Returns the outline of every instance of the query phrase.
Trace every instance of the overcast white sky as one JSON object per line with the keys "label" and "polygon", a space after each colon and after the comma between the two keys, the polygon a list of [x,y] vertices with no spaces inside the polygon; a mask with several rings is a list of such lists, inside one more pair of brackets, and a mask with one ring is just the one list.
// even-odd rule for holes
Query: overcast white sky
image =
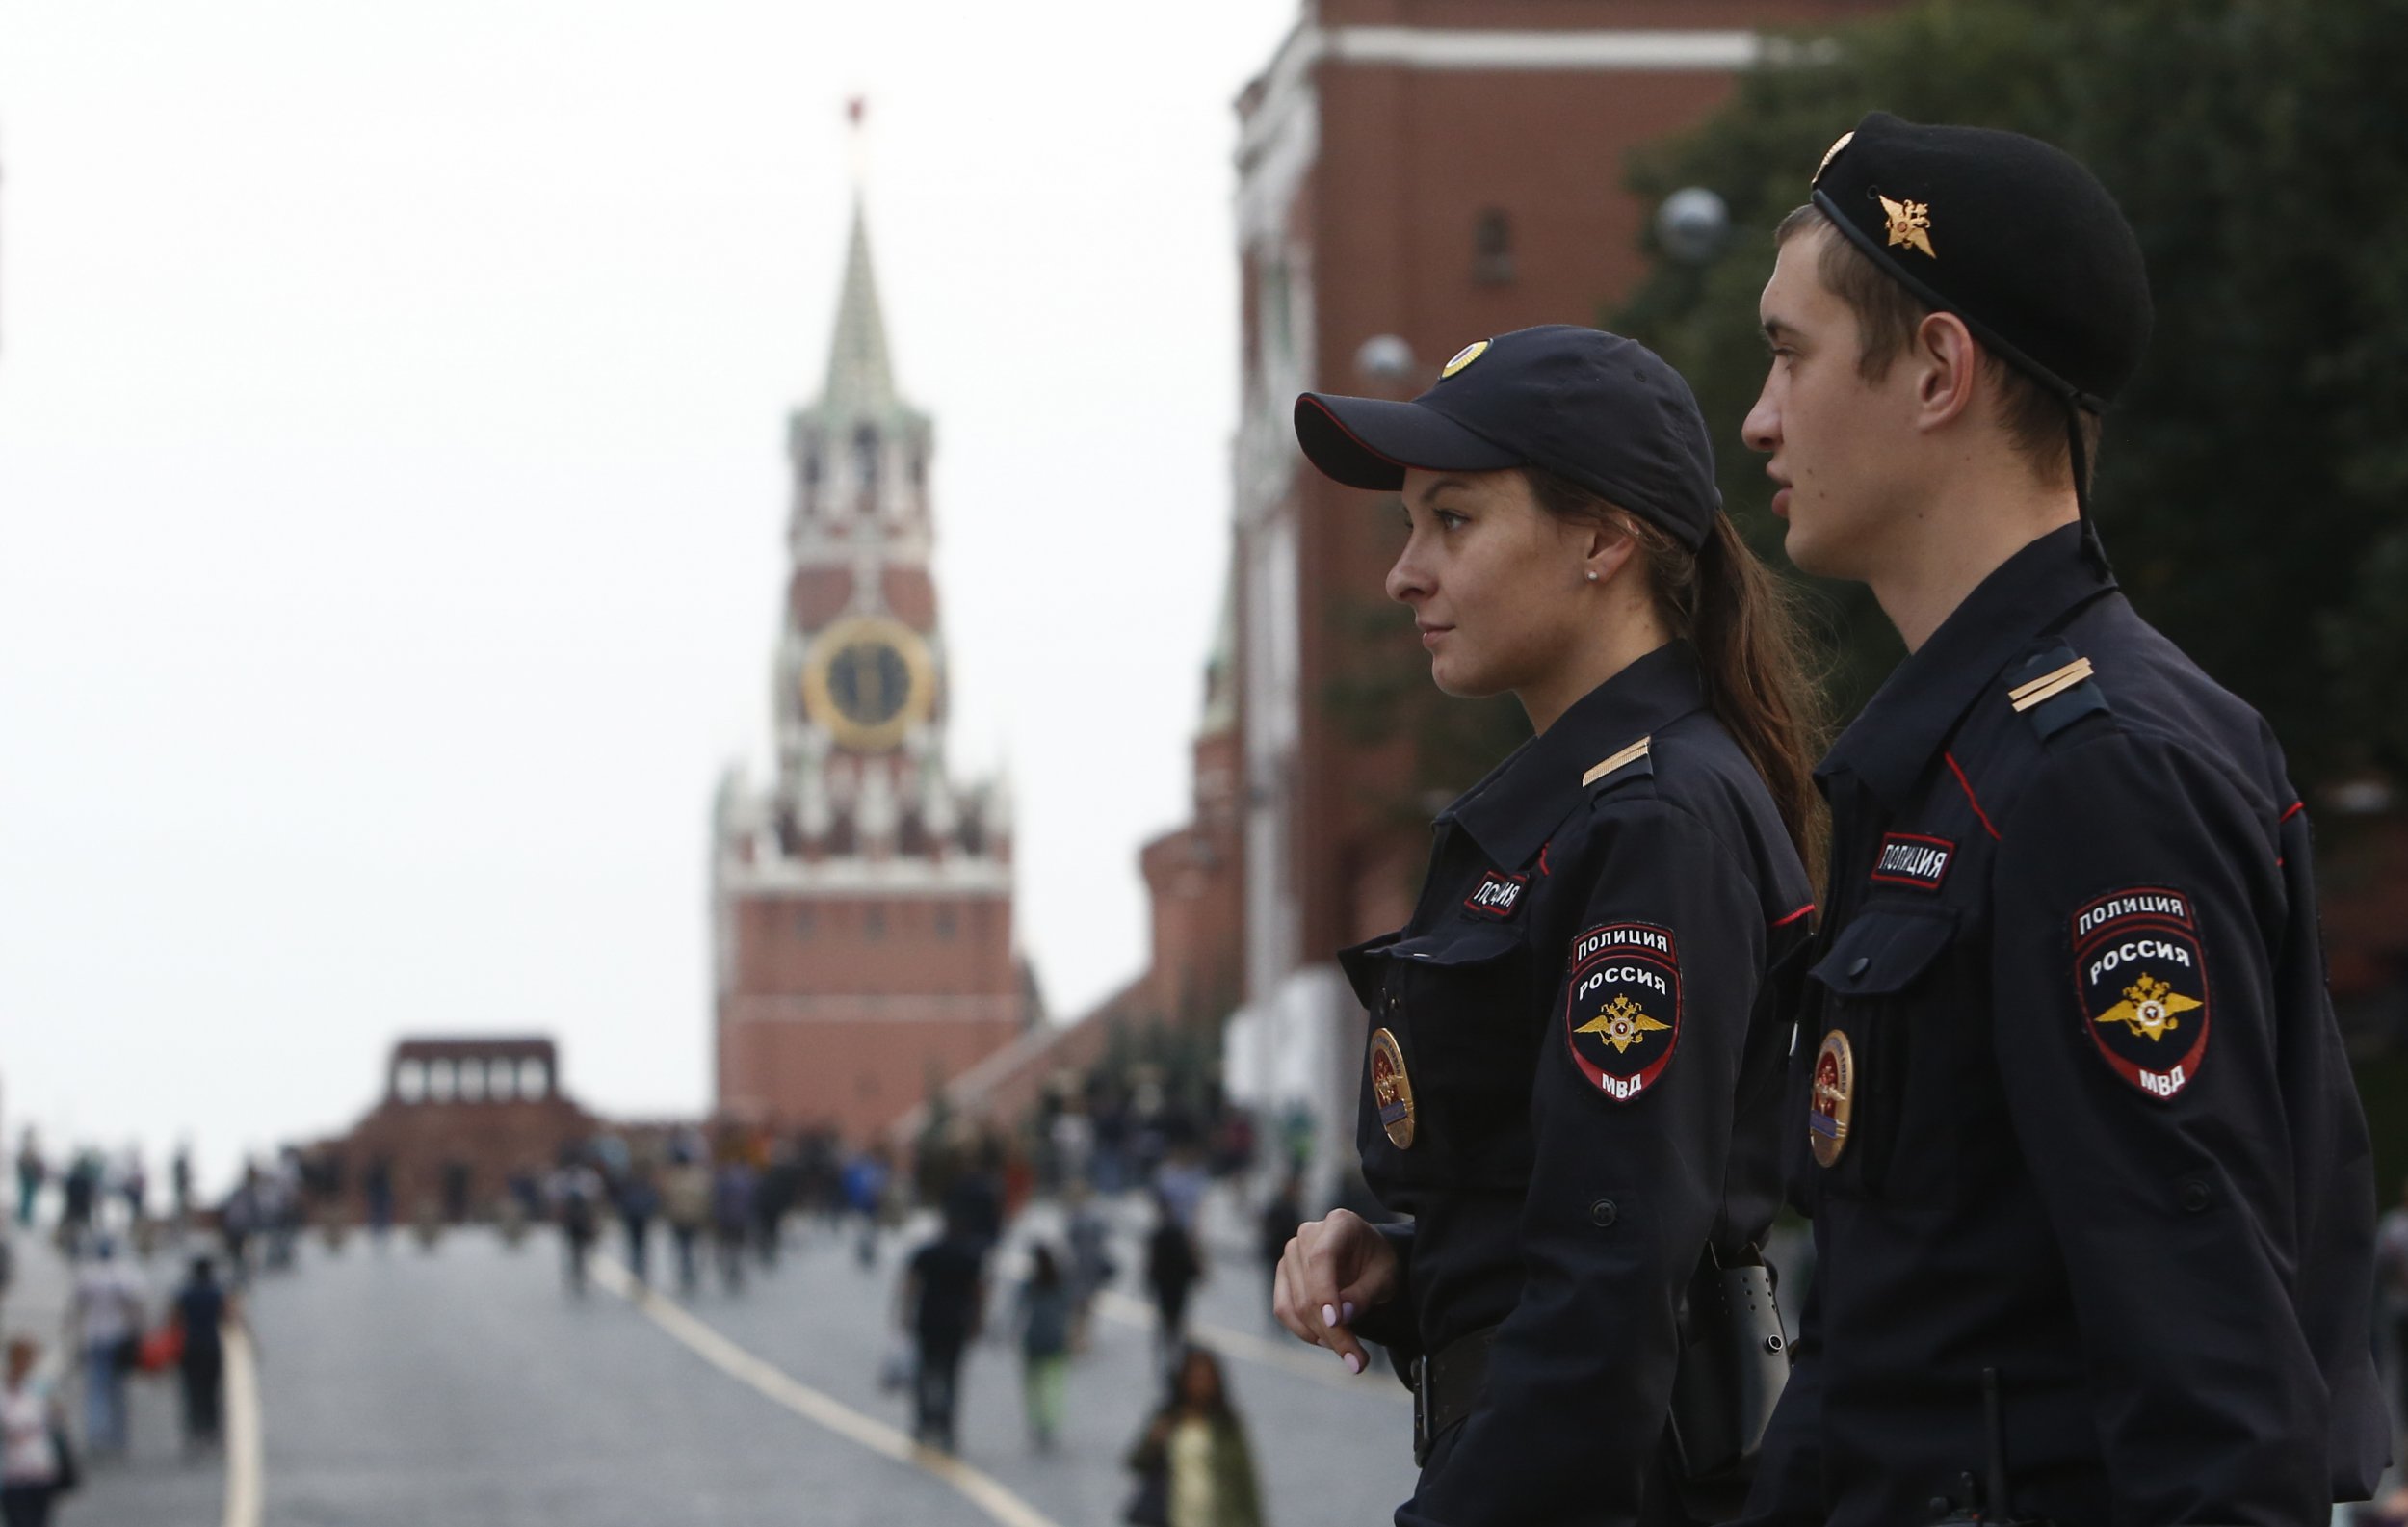
{"label": "overcast white sky", "polygon": [[364,7],[298,0],[17,0],[0,11],[0,1113],[61,1143],[195,1140],[213,1179],[244,1150],[344,1126],[372,1101],[386,1046],[404,1032],[549,1031],[563,1041],[567,1085],[607,1113],[691,1112],[707,1101],[706,833],[709,791],[724,760],[766,758],[770,650],[782,574],[783,414],[819,385],[850,198],[842,102],[870,97],[873,236],[903,388],[937,417],[938,572],[955,671],[956,773],[1008,764],[1019,799],[1020,935],[1058,1012],[1078,1012],[1144,961],[1138,845],[1184,817],[1189,740],[1226,554],[1227,450],[1236,388],[1230,100],[1293,22],[1295,0],[1211,4],[453,0]]}

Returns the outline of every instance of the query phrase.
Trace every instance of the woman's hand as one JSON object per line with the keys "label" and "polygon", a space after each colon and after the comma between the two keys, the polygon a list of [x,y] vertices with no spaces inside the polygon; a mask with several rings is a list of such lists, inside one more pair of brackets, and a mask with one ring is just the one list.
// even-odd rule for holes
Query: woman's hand
{"label": "woman's hand", "polygon": [[1367,1358],[1350,1327],[1357,1313],[1390,1302],[1398,1292],[1399,1259],[1393,1247],[1370,1224],[1351,1211],[1340,1209],[1320,1221],[1301,1224],[1284,1251],[1275,1277],[1272,1312],[1283,1326],[1305,1342],[1333,1350],[1354,1373],[1362,1373]]}

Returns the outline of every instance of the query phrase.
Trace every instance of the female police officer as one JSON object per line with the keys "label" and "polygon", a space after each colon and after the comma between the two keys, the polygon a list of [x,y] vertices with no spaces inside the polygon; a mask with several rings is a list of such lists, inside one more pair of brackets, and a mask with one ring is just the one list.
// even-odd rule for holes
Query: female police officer
{"label": "female police officer", "polygon": [[1591,329],[1549,325],[1468,346],[1413,403],[1304,394],[1295,409],[1299,441],[1316,467],[1350,487],[1401,491],[1410,533],[1386,590],[1412,609],[1439,688],[1467,697],[1513,692],[1537,734],[1438,817],[1431,867],[1409,924],[1341,957],[1371,1019],[1358,1135],[1367,1182],[1409,1225],[1375,1227],[1345,1210],[1300,1227],[1279,1266],[1273,1303],[1283,1325],[1361,1371],[1363,1337],[1413,1357],[1419,1485],[1399,1524],[1677,1522],[1723,1514],[1678,1488],[1666,1440],[1686,1293],[1704,1257],[1749,1262],[1778,1202],[1776,1110],[1811,892],[1801,857],[1814,823],[1812,697],[1778,591],[1719,512],[1704,423],[1683,380],[1638,343]]}

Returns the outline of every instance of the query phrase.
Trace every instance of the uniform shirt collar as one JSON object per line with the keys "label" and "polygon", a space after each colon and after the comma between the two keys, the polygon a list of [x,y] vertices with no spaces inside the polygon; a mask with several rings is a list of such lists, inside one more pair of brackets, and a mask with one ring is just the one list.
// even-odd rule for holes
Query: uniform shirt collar
{"label": "uniform shirt collar", "polygon": [[1632,662],[1571,706],[1546,732],[1531,739],[1445,810],[1436,823],[1461,825],[1496,865],[1508,869],[1529,861],[1582,795],[1582,777],[1591,766],[1707,703],[1695,651],[1685,642],[1674,641]]}
{"label": "uniform shirt collar", "polygon": [[2083,555],[2081,526],[2072,523],[2034,540],[1988,575],[1922,645],[1899,665],[1834,745],[1816,773],[1819,783],[1842,772],[1853,774],[1892,806],[1902,801],[1977,696],[2038,636],[2061,616],[2116,586]]}

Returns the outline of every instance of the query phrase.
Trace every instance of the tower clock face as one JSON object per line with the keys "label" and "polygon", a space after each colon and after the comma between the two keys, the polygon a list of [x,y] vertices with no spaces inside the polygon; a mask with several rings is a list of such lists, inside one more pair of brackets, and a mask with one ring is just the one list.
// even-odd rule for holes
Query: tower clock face
{"label": "tower clock face", "polygon": [[831,732],[840,745],[866,752],[897,747],[911,727],[928,720],[934,703],[934,669],[924,638],[900,622],[883,617],[857,617],[833,623],[813,642],[803,665],[802,695],[806,716]]}

